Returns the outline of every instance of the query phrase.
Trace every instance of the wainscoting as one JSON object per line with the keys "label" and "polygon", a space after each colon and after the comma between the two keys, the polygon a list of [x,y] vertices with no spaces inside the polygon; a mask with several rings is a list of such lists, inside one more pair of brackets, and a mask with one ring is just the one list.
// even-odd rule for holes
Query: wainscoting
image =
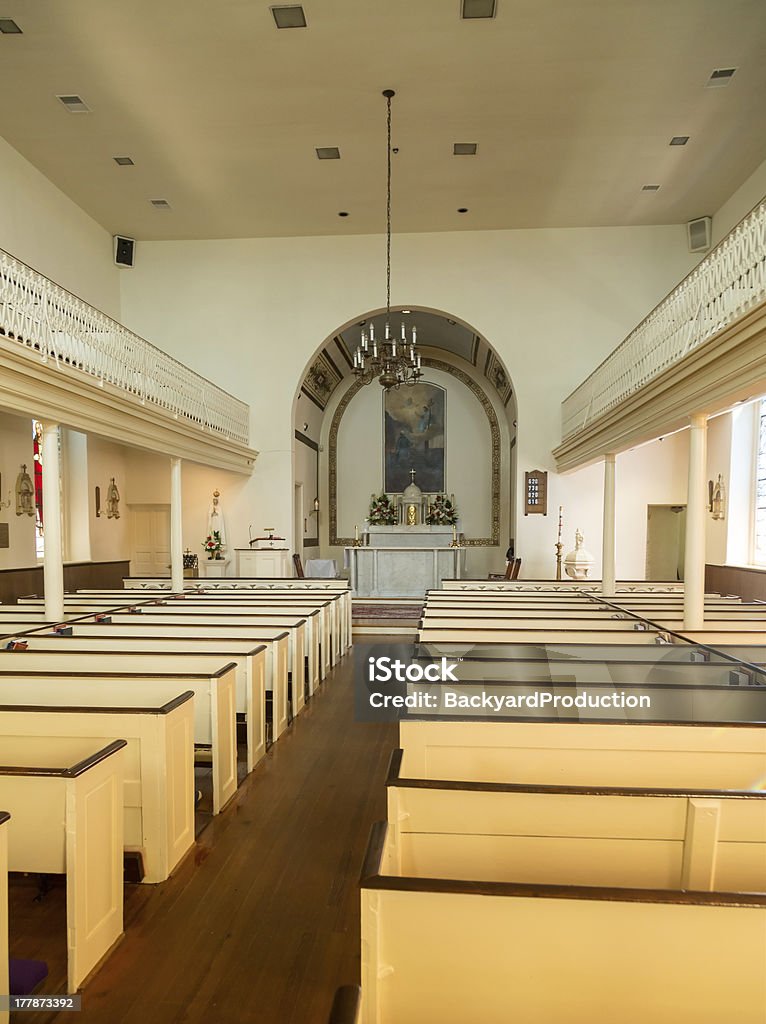
{"label": "wainscoting", "polygon": [[[122,579],[130,574],[130,560],[114,560],[116,561],[67,563],[64,567],[64,591],[72,592],[81,589],[106,589],[122,587]],[[43,570],[42,566],[0,570],[0,603],[15,603],[19,597],[44,594]]]}
{"label": "wainscoting", "polygon": [[718,593],[725,595],[736,595],[745,600],[757,600],[766,601],[766,569],[761,569],[745,567],[706,564],[705,587],[707,592]]}

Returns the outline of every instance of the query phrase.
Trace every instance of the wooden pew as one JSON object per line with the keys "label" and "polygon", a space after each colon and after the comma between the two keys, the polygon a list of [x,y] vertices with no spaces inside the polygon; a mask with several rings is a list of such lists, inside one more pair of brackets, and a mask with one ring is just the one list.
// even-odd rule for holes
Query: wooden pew
{"label": "wooden pew", "polygon": [[463,644],[468,648],[475,644],[499,643],[504,644],[633,644],[642,645],[658,643],[661,634],[653,630],[627,630],[624,623],[612,622],[612,628],[601,625],[596,629],[560,627],[552,624],[550,628],[533,628],[498,626],[435,626],[430,623],[421,627],[417,635],[418,642],[430,644],[446,643]]}
{"label": "wooden pew", "polygon": [[66,606],[72,615],[76,613],[81,624],[94,620],[96,615],[107,618],[114,624],[135,623],[141,620],[164,624],[189,623],[200,625],[274,627],[290,631],[290,679],[297,681],[293,701],[295,714],[301,710],[305,702],[307,680],[312,693],[319,674],[321,635],[320,631],[321,617],[318,609],[298,611],[294,609],[285,609],[274,614],[246,608],[206,607],[196,608],[192,603],[168,601],[158,604],[151,602],[115,608],[92,608],[88,616],[88,604]]}
{"label": "wooden pew", "polygon": [[362,1024],[466,1024],[506,1024],[510,1021],[577,1024],[617,1020],[622,1024],[644,1024],[671,1019],[716,1024],[729,1019],[735,1006],[737,1024],[762,1024],[766,999],[766,975],[763,970],[766,927],[766,894],[707,893],[633,887],[627,870],[619,887],[551,885],[439,878],[426,862],[416,876],[404,877],[395,871],[389,828],[383,822],[373,828],[361,878],[362,992]]}
{"label": "wooden pew", "polygon": [[[462,681],[487,681],[491,680],[539,683],[567,682],[580,685],[592,684],[640,686],[654,684],[703,687],[710,686],[729,687],[766,685],[766,673],[750,672],[748,678],[744,679],[739,665],[734,660],[711,660],[698,663],[673,661],[665,662],[661,659],[662,647],[649,649],[658,653],[654,660],[631,660],[620,657],[596,659],[585,658],[564,660],[558,659],[516,657],[500,658],[475,657],[471,654],[461,656],[455,674]],[[434,661],[433,657],[416,654],[411,663],[424,666]]]}
{"label": "wooden pew", "polygon": [[5,737],[0,754],[0,804],[12,814],[8,839],[8,866],[10,871],[66,875],[67,907],[68,992],[73,993],[110,950],[123,931],[123,761],[124,739],[104,745],[89,739],[63,739],[31,737]]}
{"label": "wooden pew", "polygon": [[[0,993],[4,995],[9,994],[9,951],[8,928],[8,823],[11,815],[4,811],[0,811]],[[0,1008],[0,1024],[8,1024],[9,1018],[8,1011]]]}
{"label": "wooden pew", "polygon": [[[345,612],[346,624],[346,649],[350,648],[352,641],[352,593],[348,579],[307,578],[303,579],[289,578],[228,578],[200,580],[184,580],[184,590],[227,591],[249,591],[290,592],[294,591],[321,592],[337,595]],[[128,577],[123,579],[124,589],[171,589],[170,578],[144,578]]]}
{"label": "wooden pew", "polygon": [[524,723],[493,721],[448,722],[404,720],[399,723],[400,747],[404,750],[402,773],[410,778],[436,778],[459,781],[589,785],[595,781],[614,786],[642,785],[663,788],[739,788],[746,778],[751,788],[762,788],[766,758],[766,731],[760,724],[746,723],[677,724],[556,722],[552,723]]}
{"label": "wooden pew", "polygon": [[123,796],[125,849],[141,852],[145,871],[144,881],[151,884],[164,881],[193,845],[195,837],[194,809],[195,801],[193,734],[194,724],[193,693],[189,690],[173,696],[176,686],[167,686],[168,699],[161,705],[148,705],[127,686],[121,696],[122,708],[88,704],[93,697],[92,687],[80,688],[75,680],[65,688],[57,686],[54,693],[45,680],[27,679],[20,685],[0,680],[0,752],[7,738],[17,736],[88,739],[105,746],[114,736],[126,740]]}
{"label": "wooden pew", "polygon": [[[529,579],[512,581],[508,580],[489,581],[485,578],[469,579],[443,579],[441,585],[441,589],[462,591],[481,590],[500,590],[536,593],[572,593],[578,591],[600,593],[601,587],[601,580],[566,580],[556,581],[548,579],[538,580]],[[681,581],[638,581],[617,581],[616,588],[618,594],[677,592],[683,594],[685,584]]]}
{"label": "wooden pew", "polygon": [[[392,754],[387,781],[388,821],[396,874],[417,875],[422,865],[435,877],[490,881],[597,886],[623,885],[628,871],[632,887],[730,892],[766,892],[766,789],[752,790],[750,777],[742,777],[738,788],[609,786],[594,777],[589,785],[487,782],[483,783],[407,777],[401,772],[402,750]],[[566,780],[565,757],[557,765]]]}
{"label": "wooden pew", "polygon": [[[247,770],[249,774],[266,753],[265,702],[265,684],[269,653],[265,645],[252,646],[250,641],[244,643],[235,641],[225,644],[212,640],[181,641],[176,643],[162,638],[140,642],[138,638],[122,640],[97,634],[95,638],[39,634],[29,634],[23,639],[28,649],[21,651],[0,651],[0,670],[32,665],[43,671],[68,668],[78,671],[93,671],[95,668],[134,673],[139,671],[188,673],[199,672],[212,673],[225,664],[234,663],[236,680],[236,711],[245,716],[247,740]],[[239,643],[241,651],[232,650]]]}
{"label": "wooden pew", "polygon": [[[94,639],[134,641],[140,646],[146,641],[159,644],[161,650],[163,641],[167,641],[166,651],[175,651],[179,644],[190,652],[207,653],[210,647],[224,651],[227,658],[236,658],[258,646],[264,646],[267,652],[265,686],[267,691],[272,690],[273,712],[273,740],[277,739],[286,730],[289,720],[288,686],[289,658],[289,631],[271,628],[197,626],[186,623],[164,625],[142,619],[137,624],[131,619],[130,623],[115,624],[111,622],[79,624],[72,624],[72,637],[79,639]],[[49,635],[45,633],[29,633],[23,635],[22,640],[32,645],[35,637]],[[245,711],[245,706],[238,704],[236,710]]]}
{"label": "wooden pew", "polygon": [[[148,599],[173,605],[178,601],[212,610],[239,607],[266,614],[286,613],[307,615],[318,610],[320,619],[317,646],[321,651],[321,660],[314,673],[315,677],[319,671],[323,679],[332,666],[336,665],[346,650],[346,619],[339,595],[323,592],[319,594],[292,592],[270,592],[224,591],[208,592],[186,590],[182,593],[172,593],[160,591],[141,591],[141,599],[135,603],[140,607],[144,607]],[[125,592],[116,591],[95,595],[73,595],[68,599],[72,605],[78,604],[99,603],[102,597],[106,603],[115,603],[125,598]]]}
{"label": "wooden pew", "polygon": [[67,670],[54,672],[42,670],[27,659],[40,657],[26,651],[26,656],[9,655],[16,659],[13,670],[0,671],[0,682],[16,688],[19,695],[26,693],[37,695],[35,702],[42,702],[44,692],[50,705],[65,703],[67,688],[89,693],[88,706],[122,707],[129,688],[132,701],[144,703],[148,706],[161,704],[187,690],[194,692],[194,742],[212,748],[213,813],[217,815],[237,790],[236,699],[235,667],[231,662],[209,673],[160,673],[149,668],[132,673],[111,671],[95,672]]}

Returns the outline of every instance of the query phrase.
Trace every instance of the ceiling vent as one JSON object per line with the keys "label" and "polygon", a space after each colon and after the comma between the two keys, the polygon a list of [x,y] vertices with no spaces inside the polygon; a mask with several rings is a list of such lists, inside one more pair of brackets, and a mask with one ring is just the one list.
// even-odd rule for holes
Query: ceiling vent
{"label": "ceiling vent", "polygon": [[338,147],[317,147],[316,152],[317,158],[321,160],[335,160],[340,159],[340,152]]}
{"label": "ceiling vent", "polygon": [[671,139],[669,145],[672,146],[684,146],[688,143],[690,136],[676,136]]}
{"label": "ceiling vent", "polygon": [[284,6],[275,6],[271,7],[272,14],[278,29],[282,29],[306,27],[307,24],[303,8],[299,5],[288,5]]}
{"label": "ceiling vent", "polygon": [[116,164],[120,166],[134,166],[134,160],[128,156],[115,156],[113,159]]}
{"label": "ceiling vent", "polygon": [[91,110],[80,96],[74,95],[58,95],[57,98],[70,113],[89,113]]}
{"label": "ceiling vent", "polygon": [[706,252],[710,249],[712,242],[712,219],[709,215],[686,222],[687,232],[688,248],[691,253],[702,253]]}
{"label": "ceiling vent", "polygon": [[153,199],[149,201],[155,209],[162,210],[170,210],[171,208],[170,203],[165,199]]}
{"label": "ceiling vent", "polygon": [[496,0],[461,0],[461,17],[464,19],[479,19],[494,18],[496,13]]}
{"label": "ceiling vent", "polygon": [[18,25],[14,20],[6,18],[0,18],[0,33],[5,34],[23,34],[22,31]]}
{"label": "ceiling vent", "polygon": [[453,155],[476,155],[477,151],[477,143],[454,143],[453,148]]}
{"label": "ceiling vent", "polygon": [[646,184],[642,186],[642,191],[655,192],[659,190],[661,186],[658,184]]}
{"label": "ceiling vent", "polygon": [[706,88],[719,88],[728,86],[736,72],[737,68],[719,68],[713,70],[706,84]]}

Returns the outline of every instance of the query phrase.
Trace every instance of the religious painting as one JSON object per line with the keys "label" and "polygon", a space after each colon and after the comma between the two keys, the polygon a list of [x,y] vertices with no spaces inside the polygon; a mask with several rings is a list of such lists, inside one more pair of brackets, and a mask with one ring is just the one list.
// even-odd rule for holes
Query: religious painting
{"label": "religious painting", "polygon": [[410,387],[402,387],[384,393],[384,490],[388,493],[402,492],[412,481],[411,470],[415,470],[414,482],[424,493],[445,492],[445,420],[446,390],[434,384],[421,382]]}

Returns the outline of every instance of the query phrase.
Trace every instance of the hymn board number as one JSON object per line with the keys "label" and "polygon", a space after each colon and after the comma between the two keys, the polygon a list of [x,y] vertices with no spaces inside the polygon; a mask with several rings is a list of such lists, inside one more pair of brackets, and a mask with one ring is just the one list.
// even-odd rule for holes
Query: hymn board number
{"label": "hymn board number", "polygon": [[525,473],[525,502],[524,515],[539,514],[547,515],[547,471],[533,470]]}

